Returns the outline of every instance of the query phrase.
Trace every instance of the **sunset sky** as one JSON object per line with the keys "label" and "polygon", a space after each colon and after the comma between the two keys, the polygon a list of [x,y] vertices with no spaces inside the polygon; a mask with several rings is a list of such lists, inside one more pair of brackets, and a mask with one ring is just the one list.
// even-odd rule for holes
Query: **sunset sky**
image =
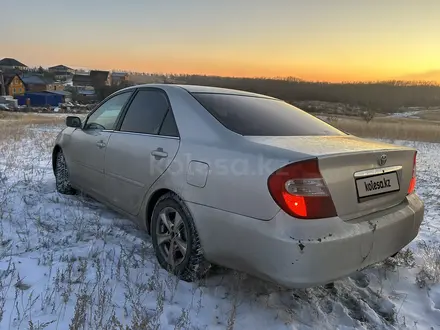
{"label": "sunset sky", "polygon": [[339,81],[344,80],[412,79],[440,80],[440,0],[273,0],[184,0],[153,1],[147,0],[43,0],[9,1],[2,5],[0,46],[0,58],[13,57],[29,66],[48,66],[60,64],[76,67],[174,73],[194,73],[235,76],[292,76],[309,80]]}

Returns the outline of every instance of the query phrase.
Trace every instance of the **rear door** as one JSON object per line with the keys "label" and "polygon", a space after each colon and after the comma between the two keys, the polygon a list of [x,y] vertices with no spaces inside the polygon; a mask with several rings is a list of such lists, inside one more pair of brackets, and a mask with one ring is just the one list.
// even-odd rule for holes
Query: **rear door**
{"label": "rear door", "polygon": [[132,91],[123,92],[111,97],[94,110],[88,117],[82,129],[76,129],[72,134],[69,143],[64,146],[65,152],[70,160],[71,174],[71,179],[74,184],[91,193],[103,195],[105,182],[104,177],[104,163],[107,144],[110,136],[125,105],[132,94]]}
{"label": "rear door", "polygon": [[159,89],[151,88],[145,88],[138,91],[120,121],[119,126],[112,134],[108,142],[105,165],[106,181],[106,187],[110,202],[119,208],[133,215],[137,214],[143,199],[147,191],[171,163],[179,148],[180,140],[177,127],[169,101],[165,92]]}

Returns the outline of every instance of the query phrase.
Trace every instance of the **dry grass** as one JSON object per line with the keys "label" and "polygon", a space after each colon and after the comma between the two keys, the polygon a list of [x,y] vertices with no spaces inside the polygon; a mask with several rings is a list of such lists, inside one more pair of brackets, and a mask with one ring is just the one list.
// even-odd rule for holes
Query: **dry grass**
{"label": "dry grass", "polygon": [[431,110],[421,111],[417,113],[417,116],[422,119],[433,121],[440,121],[440,109],[436,110]]}
{"label": "dry grass", "polygon": [[30,126],[43,125],[52,126],[62,124],[65,120],[63,116],[47,114],[25,113],[14,113],[10,112],[0,111],[0,141],[3,141],[7,139],[20,140],[26,132],[25,133],[26,128]]}
{"label": "dry grass", "polygon": [[357,136],[369,138],[377,138],[397,140],[409,140],[427,142],[440,142],[440,122],[436,122],[425,120],[401,118],[376,118],[368,123],[361,119],[355,118],[348,118],[334,117],[327,120],[330,124],[344,131]]}
{"label": "dry grass", "polygon": [[423,241],[417,244],[422,252],[422,260],[420,269],[416,277],[416,281],[418,285],[422,288],[440,283],[440,243],[430,243]]}
{"label": "dry grass", "polygon": [[43,125],[58,124],[64,122],[64,116],[56,114],[44,114],[32,113],[14,112],[0,111],[0,122],[4,121],[22,123],[20,124],[39,125]]}

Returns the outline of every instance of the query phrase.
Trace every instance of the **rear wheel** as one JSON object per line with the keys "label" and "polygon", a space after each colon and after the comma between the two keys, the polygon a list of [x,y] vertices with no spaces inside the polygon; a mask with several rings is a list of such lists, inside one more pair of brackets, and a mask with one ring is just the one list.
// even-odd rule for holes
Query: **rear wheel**
{"label": "rear wheel", "polygon": [[210,264],[205,260],[199,237],[192,217],[188,209],[181,199],[173,193],[167,193],[159,199],[153,211],[151,222],[151,227],[152,241],[159,264],[165,269],[177,276],[181,279],[190,282],[202,278],[210,268]]}
{"label": "rear wheel", "polygon": [[55,168],[54,171],[56,183],[56,188],[59,193],[68,195],[72,195],[76,193],[75,189],[71,186],[69,178],[69,174],[67,166],[63,152],[59,150],[56,156]]}

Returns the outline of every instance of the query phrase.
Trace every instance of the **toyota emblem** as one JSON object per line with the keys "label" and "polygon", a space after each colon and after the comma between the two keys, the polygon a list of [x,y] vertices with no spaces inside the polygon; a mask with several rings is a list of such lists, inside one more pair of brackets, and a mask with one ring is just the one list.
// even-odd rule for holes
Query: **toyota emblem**
{"label": "toyota emblem", "polygon": [[378,159],[378,162],[379,166],[382,166],[386,164],[387,160],[387,156],[385,154],[381,155]]}

